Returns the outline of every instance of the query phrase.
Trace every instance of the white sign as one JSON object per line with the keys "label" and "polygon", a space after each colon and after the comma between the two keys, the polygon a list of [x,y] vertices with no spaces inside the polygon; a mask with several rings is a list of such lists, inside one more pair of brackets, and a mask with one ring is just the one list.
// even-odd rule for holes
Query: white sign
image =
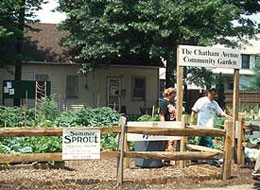
{"label": "white sign", "polygon": [[178,49],[179,53],[178,51],[179,57],[178,62],[180,66],[195,66],[199,67],[220,68],[225,68],[240,69],[241,67],[241,56],[239,51],[237,50],[222,48],[203,47],[199,46],[192,46],[180,45]]}
{"label": "white sign", "polygon": [[70,130],[64,129],[63,132],[63,140],[62,155],[62,159],[65,160],[72,160],[91,159],[100,159],[100,131],[98,130],[86,130],[82,129],[78,130]]}
{"label": "white sign", "polygon": [[260,128],[260,121],[247,121],[245,122],[248,126],[249,125],[259,126]]}
{"label": "white sign", "polygon": [[[147,121],[149,122],[129,122],[127,123],[127,127],[146,127],[161,128],[159,127],[168,128],[182,128],[184,127],[182,122],[180,121],[173,121],[155,122],[151,122]],[[181,140],[181,137],[175,136],[156,136],[143,134],[127,133],[127,141],[160,141],[177,140]]]}
{"label": "white sign", "polygon": [[10,89],[9,90],[9,95],[14,95],[15,94],[15,90],[12,88]]}
{"label": "white sign", "polygon": [[181,137],[173,136],[155,136],[151,135],[141,134],[128,133],[127,136],[127,141],[161,141],[176,140],[181,140]]}
{"label": "white sign", "polygon": [[[260,138],[260,130],[259,132],[260,126],[260,121],[246,121],[245,123],[250,126],[251,125],[255,126],[251,129],[247,129],[245,130],[245,134],[246,138]],[[256,128],[255,130],[253,129]],[[257,129],[258,127],[258,131]]]}
{"label": "white sign", "polygon": [[9,93],[9,89],[6,87],[4,87],[4,93]]}
{"label": "white sign", "polygon": [[5,83],[7,84],[7,88],[12,88],[12,83],[10,82]]}
{"label": "white sign", "polygon": [[245,130],[245,134],[246,138],[254,138],[252,139],[256,138],[260,138],[260,131],[257,131]]}

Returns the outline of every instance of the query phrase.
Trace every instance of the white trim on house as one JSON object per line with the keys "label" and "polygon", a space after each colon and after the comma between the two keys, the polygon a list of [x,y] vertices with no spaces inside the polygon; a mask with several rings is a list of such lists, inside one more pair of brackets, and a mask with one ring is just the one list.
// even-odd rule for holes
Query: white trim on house
{"label": "white trim on house", "polygon": [[[212,69],[212,72],[215,74],[219,74],[220,72],[225,75],[232,75],[234,74],[234,70],[233,69],[229,69],[215,68],[217,69]],[[252,75],[254,74],[252,70],[250,69],[240,69],[239,74],[242,75]]]}
{"label": "white trim on house", "polygon": [[[24,61],[21,63],[26,64],[37,64],[42,65],[40,64],[49,65],[69,65],[80,66],[85,63],[77,63],[71,62],[73,63],[65,62],[52,62],[36,61]],[[120,68],[155,68],[155,69],[159,68],[163,68],[164,67],[156,66],[147,66],[131,65],[115,65],[111,64],[113,65],[108,65],[106,66],[117,68],[115,67]]]}

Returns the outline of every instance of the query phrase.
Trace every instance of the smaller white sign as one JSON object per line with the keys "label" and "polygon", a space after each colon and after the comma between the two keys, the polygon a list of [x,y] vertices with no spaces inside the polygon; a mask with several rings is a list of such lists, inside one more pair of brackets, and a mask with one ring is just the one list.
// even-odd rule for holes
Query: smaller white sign
{"label": "smaller white sign", "polygon": [[4,93],[9,93],[9,89],[6,87],[4,87]]}
{"label": "smaller white sign", "polygon": [[5,83],[7,84],[7,88],[12,88],[12,83],[10,82]]}
{"label": "smaller white sign", "polygon": [[82,129],[78,130],[70,130],[64,129],[63,132],[63,140],[62,155],[62,159],[65,160],[73,160],[92,159],[100,159],[100,131],[98,130],[86,130]]}
{"label": "smaller white sign", "polygon": [[246,138],[252,138],[250,139],[254,138],[252,139],[256,138],[260,138],[260,131],[256,131],[246,130],[245,133]]}
{"label": "smaller white sign", "polygon": [[177,136],[156,136],[143,134],[127,133],[127,141],[160,141],[177,140],[181,140],[181,137]]}
{"label": "smaller white sign", "polygon": [[9,90],[9,95],[14,95],[15,94],[15,90],[12,88],[10,89]]}
{"label": "smaller white sign", "polygon": [[[132,127],[144,127],[161,128],[159,127],[168,128],[184,128],[184,123],[183,123],[180,121],[166,121],[162,122],[160,121],[156,122],[152,121],[149,121],[145,122],[128,122],[127,125],[129,128]],[[143,134],[127,133],[127,141],[160,141],[177,140],[181,140],[181,137],[177,136],[161,136],[155,135],[157,136],[151,135]]]}

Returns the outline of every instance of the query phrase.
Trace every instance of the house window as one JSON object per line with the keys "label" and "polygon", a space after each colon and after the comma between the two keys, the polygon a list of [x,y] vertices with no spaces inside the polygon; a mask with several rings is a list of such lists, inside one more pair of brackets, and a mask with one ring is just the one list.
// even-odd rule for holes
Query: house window
{"label": "house window", "polygon": [[145,100],[145,78],[143,77],[134,77],[133,80],[132,95],[133,100]]}
{"label": "house window", "polygon": [[79,97],[79,83],[78,85],[79,77],[76,75],[67,75],[66,78],[66,98],[69,99],[78,99]]}
{"label": "house window", "polygon": [[244,55],[246,54],[243,55],[242,53],[242,68],[249,69],[250,67],[250,55]]}
{"label": "house window", "polygon": [[234,86],[234,85],[233,81],[229,81],[228,84],[228,90],[233,90]]}
{"label": "house window", "polygon": [[35,81],[48,81],[49,79],[49,78],[48,74],[35,74]]}

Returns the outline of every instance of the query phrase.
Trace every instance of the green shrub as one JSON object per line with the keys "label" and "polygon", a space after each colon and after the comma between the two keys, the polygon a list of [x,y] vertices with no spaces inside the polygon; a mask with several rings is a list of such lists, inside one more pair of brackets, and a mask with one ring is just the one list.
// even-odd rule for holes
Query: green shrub
{"label": "green shrub", "polygon": [[[62,113],[58,117],[57,105],[53,99],[48,99],[40,105],[38,116],[39,120],[34,120],[34,109],[27,110],[26,115],[26,121],[24,118],[24,111],[22,108],[14,107],[0,107],[0,126],[3,127],[6,120],[6,127],[17,126],[23,126],[25,125],[30,126],[51,127],[56,126],[63,127],[86,126],[86,127],[91,126],[95,127],[104,126],[112,127],[113,125],[117,125],[119,120],[120,114],[114,111],[110,108],[105,107],[101,108],[97,108],[85,107],[80,110],[74,111],[67,111]],[[11,138],[4,138],[0,139],[0,153],[25,153],[34,152],[38,153],[47,152],[61,152],[61,144],[62,142],[61,137],[13,137]],[[117,143],[116,135],[107,135],[102,137],[101,142],[102,150],[104,149],[115,150]]]}
{"label": "green shrub", "polygon": [[140,116],[137,120],[138,121],[160,121],[159,115],[155,115],[153,118],[151,115],[144,115]]}
{"label": "green shrub", "polygon": [[0,153],[6,153],[4,154],[15,153],[46,153],[57,152],[61,152],[61,149],[62,141],[61,137],[10,137],[8,138],[2,138],[0,142]]}
{"label": "green shrub", "polygon": [[226,119],[225,117],[215,117],[214,122],[214,126],[215,128],[224,129],[224,123]]}
{"label": "green shrub", "polygon": [[56,122],[57,126],[65,127],[72,126],[91,126],[95,127],[104,126],[112,127],[113,125],[117,125],[120,115],[120,114],[112,110],[111,108],[105,107],[97,108],[85,107],[77,111],[72,111],[64,112],[57,118]]}
{"label": "green shrub", "polygon": [[38,120],[42,121],[47,120],[53,121],[57,118],[58,114],[58,105],[56,101],[51,97],[51,98],[42,99],[43,101],[43,102],[39,104],[38,115]]}
{"label": "green shrub", "polygon": [[17,127],[24,126],[24,110],[22,108],[18,107],[10,107],[0,106],[0,127],[4,127],[6,124],[6,127]]}

